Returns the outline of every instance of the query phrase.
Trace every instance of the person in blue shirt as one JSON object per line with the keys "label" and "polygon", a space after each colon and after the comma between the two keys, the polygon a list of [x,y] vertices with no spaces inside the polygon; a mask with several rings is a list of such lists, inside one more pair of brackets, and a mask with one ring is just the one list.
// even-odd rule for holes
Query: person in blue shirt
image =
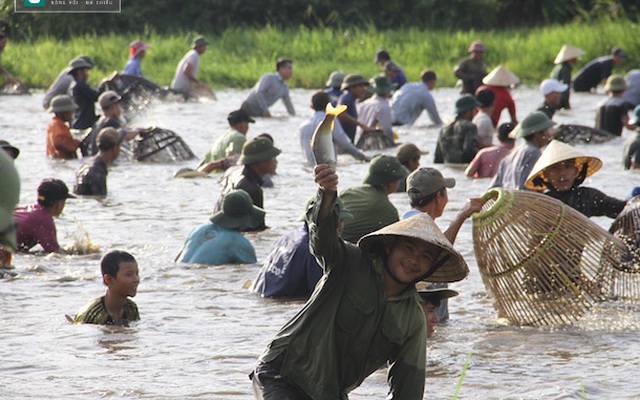
{"label": "person in blue shirt", "polygon": [[[304,213],[300,218],[303,222],[301,226],[290,231],[278,239],[263,264],[255,280],[249,289],[253,293],[270,298],[307,298],[313,291],[317,283],[323,275],[323,271],[315,257],[310,253],[309,244],[309,230]],[[344,220],[353,218],[339,198],[338,203],[340,211],[337,232],[340,237],[344,226]],[[310,198],[304,210],[310,209],[313,204]]]}
{"label": "person in blue shirt", "polygon": [[379,64],[385,71],[385,75],[388,71],[393,74],[393,78],[390,77],[390,80],[397,85],[397,89],[401,88],[407,81],[406,75],[402,69],[397,63],[393,62],[390,56],[389,52],[383,49],[379,49],[376,54],[374,59],[374,63]]}
{"label": "person in blue shirt", "polygon": [[334,107],[336,106],[339,98],[342,94],[341,86],[343,81],[346,74],[341,71],[333,71],[330,75],[325,85],[326,87],[324,91],[326,93],[330,96],[331,102]]}
{"label": "person in blue shirt", "polygon": [[258,207],[254,206],[249,194],[243,190],[239,189],[230,191],[224,198],[221,210],[213,214],[210,221],[195,228],[189,235],[182,249],[176,258],[176,262],[194,263],[215,265],[247,263],[256,263],[256,258],[255,250],[249,240],[244,237],[240,231],[246,228],[253,228],[261,224],[264,219],[265,211]]}
{"label": "person in blue shirt", "polygon": [[140,77],[144,77],[141,70],[141,63],[146,54],[147,49],[152,47],[139,40],[136,40],[130,44],[129,55],[129,59],[123,70],[123,74],[131,75]]}

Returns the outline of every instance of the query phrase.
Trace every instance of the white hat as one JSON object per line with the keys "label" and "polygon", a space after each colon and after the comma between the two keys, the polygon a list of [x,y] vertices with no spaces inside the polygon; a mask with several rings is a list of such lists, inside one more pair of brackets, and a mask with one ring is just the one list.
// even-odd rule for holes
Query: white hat
{"label": "white hat", "polygon": [[599,158],[587,155],[581,151],[567,144],[557,140],[552,140],[548,145],[537,161],[534,165],[532,170],[527,179],[525,187],[532,190],[544,190],[546,186],[540,186],[537,182],[533,182],[537,177],[541,177],[545,169],[553,165],[567,160],[576,159],[576,168],[580,171],[586,163],[587,167],[585,178],[590,176],[601,168],[602,162]]}
{"label": "white hat", "polygon": [[559,64],[566,61],[577,58],[578,58],[586,53],[581,49],[570,45],[564,44],[560,50],[554,61],[554,64]]}
{"label": "white hat", "polygon": [[549,94],[554,92],[561,93],[565,92],[568,88],[568,85],[562,83],[555,79],[546,79],[541,83],[540,88],[541,93],[545,96]]}
{"label": "white hat", "polygon": [[519,78],[505,67],[500,65],[495,68],[487,75],[483,78],[482,82],[488,85],[508,87],[514,85],[518,84],[520,82]]}

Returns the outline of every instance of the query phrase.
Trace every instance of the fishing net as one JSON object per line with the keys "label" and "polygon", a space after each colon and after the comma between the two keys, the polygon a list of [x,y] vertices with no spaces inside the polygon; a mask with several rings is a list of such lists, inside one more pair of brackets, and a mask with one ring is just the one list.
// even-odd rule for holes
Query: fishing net
{"label": "fishing net", "polygon": [[619,261],[625,252],[625,245],[602,228],[577,211],[558,200],[540,193],[493,188],[482,197],[485,201],[482,210],[473,216],[473,230],[474,248],[479,269],[486,288],[494,300],[494,306],[500,316],[520,325],[554,325],[571,324],[577,320],[596,303],[611,298],[621,275],[628,275],[617,269]]}
{"label": "fishing net", "polygon": [[360,137],[355,146],[362,150],[380,150],[394,146],[393,140],[386,135],[382,130],[375,130],[371,131],[363,132]]}
{"label": "fishing net", "polygon": [[131,148],[132,158],[138,161],[151,162],[171,162],[188,160],[196,157],[188,146],[179,135],[170,130],[159,128],[154,128],[140,135],[133,141]]}
{"label": "fishing net", "polygon": [[107,84],[108,89],[116,91],[122,98],[120,102],[123,117],[127,125],[140,116],[150,107],[162,101],[167,94],[167,90],[152,82],[142,77],[124,74],[120,74]]}
{"label": "fishing net", "polygon": [[586,126],[569,124],[567,125],[559,125],[556,129],[554,138],[565,143],[571,144],[586,143],[603,143],[612,139],[616,136],[606,131]]}

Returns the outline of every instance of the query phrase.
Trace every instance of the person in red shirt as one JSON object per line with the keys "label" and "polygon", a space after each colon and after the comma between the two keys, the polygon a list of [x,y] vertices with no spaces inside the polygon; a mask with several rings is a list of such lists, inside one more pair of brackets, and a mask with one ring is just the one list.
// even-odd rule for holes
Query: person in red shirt
{"label": "person in red shirt", "polygon": [[71,97],[67,95],[57,95],[52,100],[48,112],[55,113],[47,128],[47,139],[46,148],[47,156],[54,158],[67,159],[72,159],[77,158],[76,150],[78,149],[80,142],[71,135],[68,123],[72,120],[73,113],[78,107]]}
{"label": "person in red shirt", "polygon": [[505,67],[500,65],[482,79],[483,85],[478,88],[475,93],[476,95],[484,89],[490,89],[495,93],[494,108],[491,118],[494,128],[497,128],[502,111],[506,108],[509,112],[512,124],[517,125],[518,121],[517,119],[515,103],[509,92],[509,88],[519,84],[519,78]]}

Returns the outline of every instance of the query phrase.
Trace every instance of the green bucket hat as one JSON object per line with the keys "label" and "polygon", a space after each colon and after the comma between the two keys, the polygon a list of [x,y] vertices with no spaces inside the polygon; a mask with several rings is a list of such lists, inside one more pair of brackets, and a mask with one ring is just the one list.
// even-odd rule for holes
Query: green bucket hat
{"label": "green bucket hat", "polygon": [[482,105],[477,101],[473,95],[469,94],[465,94],[458,99],[455,104],[455,110],[456,114],[461,114],[474,109]]}
{"label": "green bucket hat", "polygon": [[243,145],[241,154],[238,160],[238,164],[247,165],[271,159],[277,156],[281,153],[281,150],[275,147],[271,141],[263,137],[257,137],[248,141]]}
{"label": "green bucket hat", "polygon": [[378,94],[386,94],[391,92],[397,88],[397,84],[391,82],[386,76],[382,75],[378,75],[370,80],[370,85],[368,88],[369,91]]}
{"label": "green bucket hat", "polygon": [[517,138],[523,138],[545,130],[557,124],[549,118],[546,114],[540,111],[536,111],[531,113],[521,122],[514,129],[516,132]]}
{"label": "green bucket hat", "polygon": [[20,179],[12,158],[4,151],[0,151],[0,188],[3,188],[0,191],[0,244],[8,247],[14,250],[16,249],[16,238],[15,225],[13,217],[13,211],[19,200],[20,190]]}
{"label": "green bucket hat", "polygon": [[387,155],[378,155],[371,160],[368,171],[363,181],[365,184],[374,185],[380,185],[400,180],[406,178],[407,174],[407,170],[396,157]]}
{"label": "green bucket hat", "polygon": [[247,192],[241,189],[229,191],[224,197],[221,210],[215,213],[211,217],[209,221],[228,229],[253,228],[261,224],[266,213],[263,209],[254,205],[251,198]]}
{"label": "green bucket hat", "polygon": [[70,96],[63,94],[61,95],[56,95],[52,100],[49,108],[47,111],[50,113],[72,111],[77,110],[78,106],[73,100]]}
{"label": "green bucket hat", "polygon": [[604,87],[605,91],[619,92],[627,89],[626,81],[624,79],[621,75],[610,75],[607,80]]}
{"label": "green bucket hat", "polygon": [[345,76],[340,88],[342,91],[346,90],[351,87],[359,85],[369,86],[369,83],[362,75],[358,74],[350,74]]}
{"label": "green bucket hat", "polygon": [[193,43],[193,47],[207,46],[210,43],[203,37],[199,37],[195,39]]}
{"label": "green bucket hat", "polygon": [[71,73],[75,70],[85,68],[91,69],[93,66],[93,64],[89,62],[85,58],[81,56],[72,60],[69,64],[67,68],[67,73]]}

